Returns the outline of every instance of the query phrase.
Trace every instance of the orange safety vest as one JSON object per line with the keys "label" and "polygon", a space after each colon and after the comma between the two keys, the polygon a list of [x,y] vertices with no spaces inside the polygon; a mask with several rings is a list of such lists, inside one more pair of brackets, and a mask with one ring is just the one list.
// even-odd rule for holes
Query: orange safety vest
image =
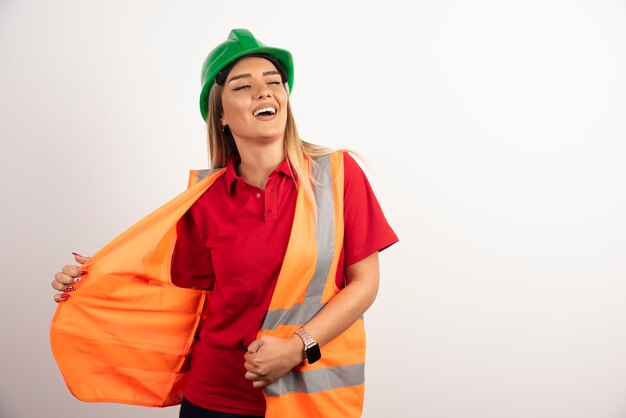
{"label": "orange safety vest", "polygon": [[[87,272],[68,300],[58,305],[50,329],[52,351],[70,391],[80,400],[94,402],[114,402],[161,407],[180,404],[191,348],[210,305],[210,292],[176,287],[171,282],[170,270],[172,254],[176,239],[176,224],[189,208],[226,170],[191,171],[189,188],[121,234],[90,258],[81,268]],[[317,206],[315,211],[299,187],[293,224],[285,256],[267,313],[258,334],[287,338],[308,321],[339,291],[335,283],[335,276],[343,241],[343,153],[339,151],[313,160],[309,167],[316,184],[314,188]],[[362,317],[340,335],[322,347],[322,359],[311,365],[303,362],[281,378],[264,388],[267,418],[361,417],[364,387],[365,335]]]}

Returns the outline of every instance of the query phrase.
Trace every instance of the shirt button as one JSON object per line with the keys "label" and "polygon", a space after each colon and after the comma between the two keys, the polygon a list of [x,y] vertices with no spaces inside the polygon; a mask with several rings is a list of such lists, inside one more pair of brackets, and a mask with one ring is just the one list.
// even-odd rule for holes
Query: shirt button
{"label": "shirt button", "polygon": [[261,196],[260,192],[259,194],[258,192],[256,195],[256,198],[260,198]]}

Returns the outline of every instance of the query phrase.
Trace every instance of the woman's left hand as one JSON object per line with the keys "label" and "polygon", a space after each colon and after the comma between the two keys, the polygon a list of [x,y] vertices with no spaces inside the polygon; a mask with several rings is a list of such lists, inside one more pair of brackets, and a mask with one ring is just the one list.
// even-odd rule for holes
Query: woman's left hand
{"label": "woman's left hand", "polygon": [[247,349],[247,353],[244,355],[246,372],[245,378],[252,381],[255,388],[261,388],[283,376],[304,359],[304,346],[302,340],[295,334],[286,339],[269,336],[262,336],[250,344]]}

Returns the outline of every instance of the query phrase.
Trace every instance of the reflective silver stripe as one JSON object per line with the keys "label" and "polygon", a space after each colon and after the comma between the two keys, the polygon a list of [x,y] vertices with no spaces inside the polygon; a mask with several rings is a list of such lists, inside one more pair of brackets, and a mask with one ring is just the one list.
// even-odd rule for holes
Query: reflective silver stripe
{"label": "reflective silver stripe", "polygon": [[302,325],[306,323],[322,309],[323,305],[318,302],[316,303],[310,303],[298,304],[289,309],[278,309],[267,312],[261,328],[263,330],[274,329],[280,325]]}
{"label": "reflective silver stripe", "polygon": [[268,397],[285,395],[291,393],[312,393],[344,387],[360,385],[364,383],[364,371],[365,365],[362,363],[346,366],[325,368],[301,372],[293,370],[278,380],[268,385],[263,389]]}
{"label": "reflective silver stripe", "polygon": [[200,170],[198,172],[198,177],[196,183],[199,182],[208,176],[217,172],[222,169],[220,168],[216,168],[212,169],[208,169]]}
{"label": "reflective silver stripe", "polygon": [[330,168],[330,155],[326,155],[317,159],[315,164],[312,165],[312,175],[317,183],[314,191],[318,213],[317,212],[316,227],[317,260],[314,274],[310,282],[306,292],[305,299],[311,298],[313,302],[321,303],[321,299],[332,262],[334,254],[334,232],[335,228],[334,219],[334,199],[332,187]]}
{"label": "reflective silver stripe", "polygon": [[303,304],[297,304],[288,309],[279,309],[267,311],[261,330],[275,329],[278,325],[303,325],[319,312],[323,306],[321,300],[327,277],[328,277],[334,254],[334,201],[330,169],[330,155],[326,155],[316,159],[312,166],[312,175],[316,183],[314,189],[317,208],[317,217],[315,226],[316,234],[317,259],[315,269],[306,291]]}

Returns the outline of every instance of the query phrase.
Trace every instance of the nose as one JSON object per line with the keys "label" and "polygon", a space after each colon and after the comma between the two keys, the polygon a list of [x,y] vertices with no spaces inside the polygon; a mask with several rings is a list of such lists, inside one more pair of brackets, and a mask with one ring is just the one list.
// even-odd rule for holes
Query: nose
{"label": "nose", "polygon": [[255,94],[257,95],[255,95],[258,100],[262,100],[271,97],[271,93],[265,88],[263,88],[261,89]]}

